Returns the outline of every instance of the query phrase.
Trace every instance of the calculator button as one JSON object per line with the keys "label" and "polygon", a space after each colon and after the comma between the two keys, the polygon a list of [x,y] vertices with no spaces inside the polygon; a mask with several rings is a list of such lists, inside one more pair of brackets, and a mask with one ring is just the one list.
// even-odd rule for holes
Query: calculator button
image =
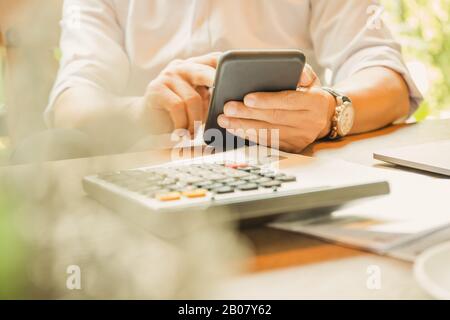
{"label": "calculator button", "polygon": [[263,177],[262,179],[261,177],[257,180],[253,181],[254,183],[261,184],[273,181],[272,179]]}
{"label": "calculator button", "polygon": [[244,166],[246,167],[242,167],[238,168],[238,170],[247,172],[251,172],[252,170],[256,170],[259,168],[252,166]]}
{"label": "calculator button", "polygon": [[265,188],[270,188],[279,187],[281,186],[281,182],[274,180],[264,183],[262,183],[261,186]]}
{"label": "calculator button", "polygon": [[197,190],[187,191],[183,192],[183,196],[187,197],[188,198],[197,198],[206,197],[207,195],[207,190],[201,189],[195,189]]}
{"label": "calculator button", "polygon": [[214,183],[212,184],[207,186],[206,188],[209,190],[217,189],[222,187],[225,186],[221,183]]}
{"label": "calculator button", "polygon": [[166,177],[167,176],[169,172],[167,170],[163,169],[159,169],[155,171],[154,170],[154,174],[162,177]]}
{"label": "calculator button", "polygon": [[234,192],[234,188],[227,186],[222,187],[217,189],[212,190],[214,193],[219,194],[227,194],[232,193]]}
{"label": "calculator button", "polygon": [[273,172],[265,172],[267,173],[263,173],[262,175],[267,178],[274,179],[277,177],[277,174]]}
{"label": "calculator button", "polygon": [[259,188],[257,184],[253,183],[248,183],[250,184],[246,184],[239,186],[238,185],[238,189],[241,191],[248,191],[257,190]]}
{"label": "calculator button", "polygon": [[254,182],[260,179],[261,177],[257,175],[250,175],[245,177],[242,179],[250,182]]}
{"label": "calculator button", "polygon": [[285,183],[289,182],[293,182],[297,181],[297,178],[294,176],[285,176],[281,177],[277,177],[277,181],[278,180]]}
{"label": "calculator button", "polygon": [[191,177],[191,178],[185,180],[186,183],[191,184],[196,184],[201,182],[205,180],[204,179],[195,177]]}
{"label": "calculator button", "polygon": [[248,176],[250,175],[246,172],[238,171],[233,171],[235,172],[231,172],[227,174],[228,177],[241,178],[243,178]]}
{"label": "calculator button", "polygon": [[239,180],[237,180],[233,182],[226,184],[230,187],[237,187],[248,183],[245,181]]}
{"label": "calculator button", "polygon": [[208,179],[211,180],[215,181],[219,181],[227,179],[227,176],[220,174],[213,174],[209,176]]}
{"label": "calculator button", "polygon": [[167,179],[160,181],[158,184],[159,186],[164,187],[173,185],[177,183],[178,182],[174,179]]}
{"label": "calculator button", "polygon": [[247,164],[243,163],[229,163],[224,165],[226,166],[224,167],[235,169],[246,167],[248,166]]}
{"label": "calculator button", "polygon": [[177,192],[169,192],[167,193],[157,193],[156,196],[155,196],[157,200],[164,202],[174,201],[182,199],[181,198],[181,193]]}
{"label": "calculator button", "polygon": [[229,184],[234,182],[237,181],[236,179],[232,178],[227,178],[229,179],[222,180],[221,183],[225,184]]}
{"label": "calculator button", "polygon": [[215,184],[211,181],[204,181],[200,182],[195,184],[195,185],[200,188],[207,188],[212,185]]}
{"label": "calculator button", "polygon": [[188,186],[187,184],[178,182],[176,184],[169,186],[166,187],[169,188],[173,191],[181,192],[182,191],[186,190],[190,187],[194,188],[192,187],[194,186]]}

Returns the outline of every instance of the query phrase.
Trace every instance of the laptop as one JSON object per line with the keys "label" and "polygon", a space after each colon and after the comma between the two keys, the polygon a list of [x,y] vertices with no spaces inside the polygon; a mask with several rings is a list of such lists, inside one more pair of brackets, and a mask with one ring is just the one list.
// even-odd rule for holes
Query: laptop
{"label": "laptop", "polygon": [[137,168],[128,170],[101,173],[83,178],[83,186],[89,196],[108,207],[128,217],[145,217],[159,223],[164,217],[174,219],[190,217],[197,213],[213,216],[218,220],[238,222],[243,225],[272,221],[283,216],[299,216],[316,212],[330,212],[348,202],[360,199],[389,194],[389,184],[385,181],[378,179],[376,173],[371,177],[358,173],[359,166],[332,159],[318,159],[288,154],[257,146],[251,146],[218,154],[178,160],[161,165]]}
{"label": "laptop", "polygon": [[374,153],[374,158],[378,160],[397,165],[447,176],[450,176],[450,140],[431,143],[392,149]]}

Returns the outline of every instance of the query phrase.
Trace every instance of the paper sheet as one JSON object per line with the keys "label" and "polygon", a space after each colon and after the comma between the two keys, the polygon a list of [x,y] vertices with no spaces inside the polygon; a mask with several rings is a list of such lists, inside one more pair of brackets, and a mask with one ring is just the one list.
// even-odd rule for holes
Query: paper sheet
{"label": "paper sheet", "polygon": [[303,233],[361,248],[372,250],[381,253],[385,253],[403,245],[412,243],[414,239],[421,239],[425,236],[450,225],[450,179],[405,173],[394,169],[377,169],[360,166],[356,173],[370,176],[376,173],[376,177],[388,180],[391,187],[391,194],[380,198],[370,199],[334,212],[331,216],[317,220],[272,223],[271,226],[280,229]]}

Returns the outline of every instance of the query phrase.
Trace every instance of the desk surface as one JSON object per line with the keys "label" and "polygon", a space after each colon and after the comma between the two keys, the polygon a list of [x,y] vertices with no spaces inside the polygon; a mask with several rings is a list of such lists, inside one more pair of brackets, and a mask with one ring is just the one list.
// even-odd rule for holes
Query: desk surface
{"label": "desk surface", "polygon": [[[297,234],[262,227],[245,231],[244,234],[250,241],[253,251],[252,257],[246,263],[248,271],[221,286],[219,297],[232,298],[292,298],[296,299],[307,298],[340,298],[370,299],[375,298],[398,299],[409,298],[416,299],[427,298],[426,294],[417,286],[413,278],[411,264],[327,243]],[[450,119],[423,122],[419,124],[395,126],[362,135],[350,137],[338,142],[323,142],[317,143],[307,149],[304,154],[308,156],[337,158],[369,166],[380,166],[389,167],[373,160],[372,151],[388,147],[409,145],[446,139],[450,139]],[[55,173],[69,170],[73,179],[69,179],[64,184],[67,194],[77,201],[86,201],[79,182],[82,176],[102,170],[130,168],[164,162],[170,160],[170,151],[151,151],[139,153],[86,159],[69,160],[45,164],[45,167]],[[368,269],[371,265],[379,267],[381,272],[381,288],[377,290],[367,289]],[[424,174],[412,170],[410,174]],[[56,187],[47,183],[47,188]],[[96,207],[94,211],[102,210]]]}
{"label": "desk surface", "polygon": [[[280,298],[311,298],[400,299],[421,299],[429,297],[418,287],[413,277],[412,264],[326,243],[302,235],[267,229],[251,230],[247,235],[255,242],[256,256],[252,262],[252,267],[257,273],[244,277],[232,285],[234,290],[238,291],[245,297]],[[411,169],[395,167],[373,160],[373,151],[450,139],[450,119],[428,121],[418,124],[392,126],[375,132],[349,137],[338,142],[319,142],[306,149],[304,154],[309,156],[335,158],[373,167],[380,167],[423,175],[428,174]],[[366,284],[368,277],[367,268],[374,265],[380,267],[382,274],[382,285],[380,290],[368,290]]]}

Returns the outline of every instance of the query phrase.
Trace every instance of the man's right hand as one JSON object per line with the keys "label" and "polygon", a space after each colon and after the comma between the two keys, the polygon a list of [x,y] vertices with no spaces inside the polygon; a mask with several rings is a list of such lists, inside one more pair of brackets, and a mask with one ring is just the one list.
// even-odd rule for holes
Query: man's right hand
{"label": "man's right hand", "polygon": [[[209,88],[213,87],[218,60],[221,54],[219,53],[213,53],[202,56],[196,57],[185,60],[176,60],[170,63],[148,86],[139,111],[137,115],[139,121],[143,126],[148,127],[151,132],[152,127],[158,119],[154,116],[162,111],[170,116],[173,124],[173,129],[188,129],[192,134],[194,131],[194,122],[199,121],[204,122],[207,116],[210,96],[209,92]],[[172,128],[168,128],[168,132]]]}

